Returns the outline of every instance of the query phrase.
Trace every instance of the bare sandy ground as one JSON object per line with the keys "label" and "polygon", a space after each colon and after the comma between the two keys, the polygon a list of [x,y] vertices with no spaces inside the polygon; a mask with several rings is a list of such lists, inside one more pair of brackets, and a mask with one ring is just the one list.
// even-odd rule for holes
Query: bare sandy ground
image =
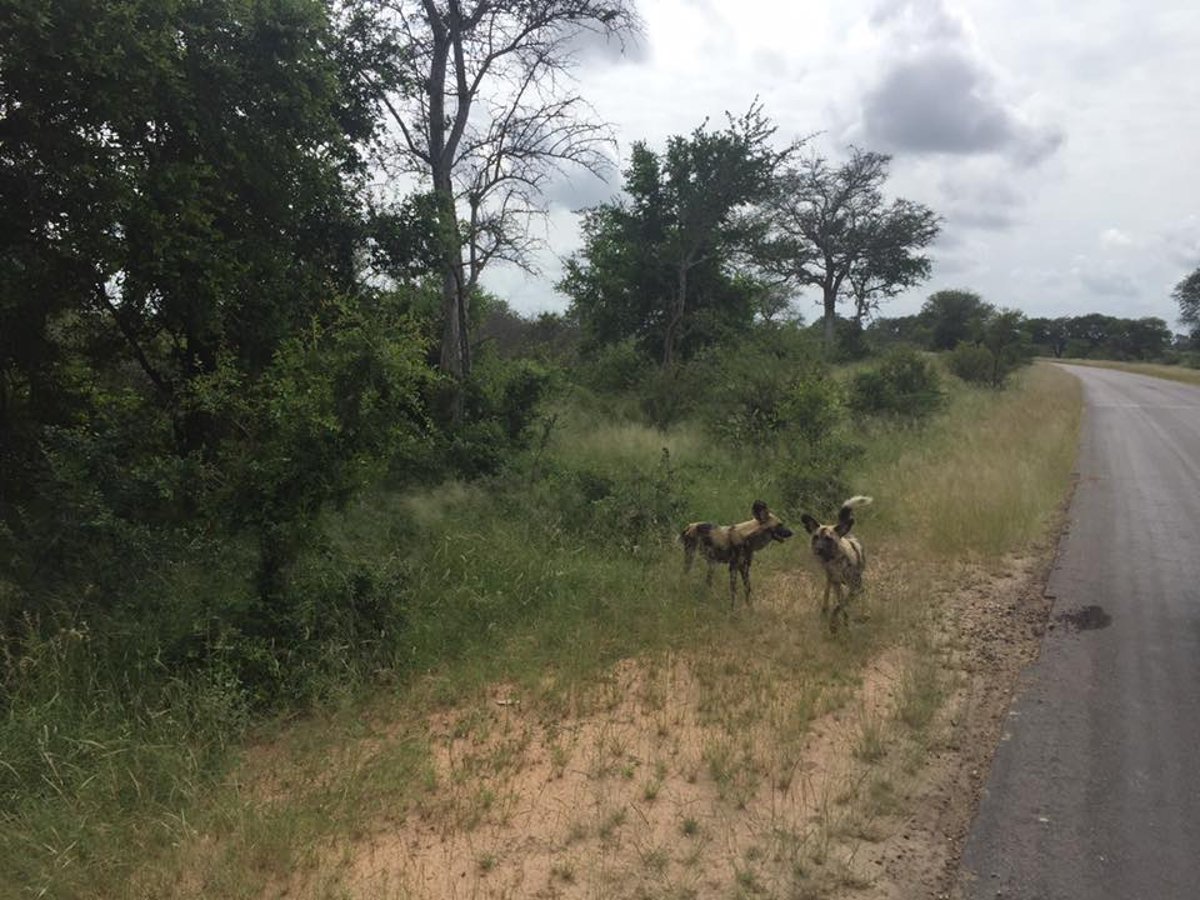
{"label": "bare sandy ground", "polygon": [[[413,809],[384,822],[364,823],[360,832],[323,849],[319,865],[271,888],[272,896],[333,896],[439,898],[845,897],[882,898],[953,897],[959,855],[1022,668],[1036,656],[1048,611],[1042,588],[1050,550],[1043,548],[988,569],[963,565],[940,574],[926,598],[921,647],[890,648],[871,657],[861,671],[814,681],[799,657],[833,642],[815,622],[817,579],[803,572],[771,578],[735,642],[648,660],[624,660],[585,693],[551,708],[507,685],[494,686],[485,701],[431,717],[428,727],[433,753],[433,785]],[[919,662],[932,663],[941,702],[927,724],[914,728],[904,720]],[[870,629],[886,612],[876,598],[853,628]],[[877,598],[886,598],[888,581],[908,577],[885,569],[873,573]],[[807,643],[788,639],[800,627],[817,636]]]}

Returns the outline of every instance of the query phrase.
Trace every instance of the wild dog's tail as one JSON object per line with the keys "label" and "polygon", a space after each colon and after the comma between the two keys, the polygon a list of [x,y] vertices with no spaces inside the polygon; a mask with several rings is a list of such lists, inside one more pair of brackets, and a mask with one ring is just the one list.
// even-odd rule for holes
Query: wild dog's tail
{"label": "wild dog's tail", "polygon": [[838,513],[838,520],[837,533],[843,536],[850,531],[855,521],[853,511],[857,507],[872,503],[872,497],[858,495],[844,501]]}

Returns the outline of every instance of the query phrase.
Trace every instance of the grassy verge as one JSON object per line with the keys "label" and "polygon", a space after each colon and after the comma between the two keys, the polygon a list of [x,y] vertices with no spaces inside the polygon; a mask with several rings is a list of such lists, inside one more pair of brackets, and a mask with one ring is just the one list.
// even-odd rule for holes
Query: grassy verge
{"label": "grassy verge", "polygon": [[[867,623],[832,641],[817,615],[803,538],[763,553],[755,563],[757,606],[730,611],[724,573],[706,590],[701,575],[683,579],[678,550],[667,536],[651,540],[637,518],[742,520],[753,497],[774,497],[779,474],[769,458],[717,450],[694,425],[662,432],[629,423],[598,422],[581,409],[564,410],[545,455],[543,476],[518,485],[446,485],[425,492],[368,497],[331,525],[331,540],[368,560],[396,556],[407,626],[401,669],[414,675],[364,697],[332,693],[326,710],[258,737],[228,780],[181,783],[175,802],[137,811],[135,826],[107,816],[119,806],[103,793],[136,791],[127,774],[98,790],[94,806],[54,805],[59,820],[25,821],[26,835],[5,845],[5,869],[26,873],[12,891],[77,896],[255,896],[287,890],[307,895],[366,894],[356,874],[357,847],[422,821],[449,846],[461,838],[478,863],[471,877],[498,880],[521,860],[504,844],[503,829],[520,821],[525,773],[540,758],[561,783],[579,771],[586,801],[553,841],[552,878],[622,891],[668,877],[682,889],[705,877],[705,853],[682,850],[718,840],[736,849],[730,892],[813,887],[837,836],[869,835],[878,816],[895,805],[896,737],[929,730],[947,687],[926,661],[931,599],[948,560],[996,560],[1042,534],[1061,497],[1074,455],[1079,399],[1077,381],[1049,366],[1023,372],[1014,390],[1001,394],[953,385],[946,413],[922,429],[876,423],[858,436],[866,452],[854,463],[853,488],[877,498],[859,522],[873,558]],[[853,759],[876,774],[805,792],[813,724],[832,714],[855,724]],[[636,841],[642,868],[619,861],[622,837],[657,816],[666,824],[656,842]],[[91,823],[86,845],[71,842],[71,817],[83,811]],[[748,841],[725,840],[748,817],[759,823]],[[899,688],[886,703],[868,689],[880,677]],[[805,801],[793,810],[762,806],[780,793]],[[803,824],[800,808],[823,810],[816,831]],[[615,661],[641,660],[633,674],[613,675]],[[46,857],[47,834],[60,841]]]}
{"label": "grassy verge", "polygon": [[994,558],[1018,549],[1043,531],[1061,498],[1075,455],[1082,396],[1077,381],[1051,367],[1039,365],[1022,372],[1015,389],[998,394],[986,389],[958,389],[951,412],[924,431],[890,430],[870,438],[860,478],[877,496],[872,512],[884,526],[889,538],[900,542],[906,555],[933,563],[950,558]]}
{"label": "grassy verge", "polygon": [[1054,362],[1069,365],[1075,365],[1108,368],[1170,380],[1188,384],[1200,384],[1200,369],[1187,368],[1183,366],[1096,360],[1061,359]]}

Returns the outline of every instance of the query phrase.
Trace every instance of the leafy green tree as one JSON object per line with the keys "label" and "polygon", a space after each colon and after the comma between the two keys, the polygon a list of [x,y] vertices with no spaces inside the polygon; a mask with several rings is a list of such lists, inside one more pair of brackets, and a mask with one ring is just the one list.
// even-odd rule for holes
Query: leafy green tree
{"label": "leafy green tree", "polygon": [[1177,302],[1180,311],[1179,322],[1190,329],[1193,336],[1200,332],[1200,266],[1176,285],[1172,293],[1172,298]]}
{"label": "leafy green tree", "polygon": [[1026,325],[1031,340],[1034,345],[1043,348],[1055,358],[1062,358],[1066,351],[1069,343],[1070,333],[1069,319],[1067,317],[1049,318],[1040,317],[1028,319]]}
{"label": "leafy green tree", "polygon": [[715,132],[703,124],[687,136],[671,136],[664,153],[658,154],[642,143],[635,143],[623,186],[629,199],[586,210],[583,223],[584,249],[569,260],[559,289],[569,294],[586,336],[595,346],[633,337],[666,368],[727,332],[747,328],[759,305],[774,302],[766,286],[738,270],[763,234],[763,220],[756,210],[767,199],[777,167],[796,152],[798,143],[776,151],[770,144],[775,130],[756,102],[743,117],[729,116],[726,128]]}
{"label": "leafy green tree", "polygon": [[980,345],[987,349],[992,358],[991,384],[995,387],[1000,387],[1011,372],[1030,361],[1033,355],[1025,323],[1025,316],[1021,311],[1013,309],[1001,309],[988,316],[983,323]]}
{"label": "leafy green tree", "polygon": [[256,378],[229,357],[220,358],[214,370],[191,382],[186,405],[229,424],[229,436],[212,451],[202,470],[213,481],[206,497],[217,518],[235,531],[249,531],[259,544],[258,592],[264,603],[257,627],[275,634],[291,620],[281,605],[285,599],[289,564],[310,538],[319,512],[328,504],[344,504],[356,490],[380,477],[389,465],[394,470],[422,462],[433,431],[425,416],[424,391],[434,375],[424,361],[425,346],[417,322],[387,304],[334,297],[323,300],[306,327],[282,341],[270,365]]}
{"label": "leafy green tree", "polygon": [[[357,149],[375,127],[370,93],[345,79],[355,55],[320,0],[118,0],[107,2],[8,2],[0,19],[0,257],[0,497],[5,519],[0,538],[30,577],[104,570],[103,558],[150,559],[155,533],[203,519],[211,529],[300,532],[322,504],[345,496],[348,470],[387,447],[367,418],[392,415],[398,427],[422,429],[410,399],[425,377],[409,365],[395,367],[384,392],[360,369],[372,355],[364,348],[353,364],[362,384],[354,387],[349,350],[327,330],[345,326],[348,340],[375,301],[358,287],[357,267],[362,235],[359,189],[364,168]],[[290,548],[263,540],[263,596],[276,593],[269,571],[283,570]],[[421,344],[405,327],[370,352],[407,354]],[[317,384],[317,375],[342,378],[337,387]],[[298,383],[301,357],[309,373]]]}
{"label": "leafy green tree", "polygon": [[[353,284],[356,231],[352,179],[362,168],[353,144],[369,128],[341,89],[335,34],[320,0],[185,0],[169,4],[146,0],[94,3],[10,3],[0,41],[4,111],[0,126],[0,167],[5,201],[2,255],[5,271],[0,306],[6,340],[1,361],[10,395],[55,394],[62,385],[46,384],[46,368],[57,355],[55,323],[67,314],[95,334],[97,352],[117,353],[137,366],[165,408],[179,410],[178,393],[192,377],[213,371],[219,355],[230,354],[249,371],[265,368],[284,336],[304,322],[327,289]],[[176,422],[183,449],[199,449],[208,438],[203,421],[185,415]]]}
{"label": "leafy green tree", "polygon": [[827,353],[834,348],[838,302],[847,297],[853,298],[858,329],[888,299],[928,278],[931,266],[929,258],[921,253],[937,236],[939,227],[937,214],[920,204],[900,198],[886,205],[881,189],[888,176],[890,156],[851,148],[850,158],[840,166],[831,166],[827,160],[815,155],[780,175],[773,200],[773,237],[763,258],[763,265],[800,285],[820,289]]}
{"label": "leafy green tree", "polygon": [[928,321],[919,314],[896,317],[876,317],[865,330],[865,338],[873,344],[885,345],[906,344],[928,349],[930,342],[930,327]]}
{"label": "leafy green tree", "polygon": [[1069,342],[1066,355],[1072,357],[1083,357],[1104,356],[1105,348],[1111,340],[1116,320],[1112,317],[1102,314],[1094,313],[1086,315],[1073,317],[1067,320]]}
{"label": "leafy green tree", "polygon": [[927,323],[930,330],[930,350],[951,350],[961,342],[975,342],[979,340],[984,322],[994,314],[994,307],[975,293],[967,290],[942,290],[930,295],[923,305],[919,315]]}
{"label": "leafy green tree", "polygon": [[1151,360],[1161,358],[1173,341],[1173,334],[1163,319],[1156,317],[1144,317],[1139,319],[1121,319],[1118,332],[1114,337],[1114,350],[1120,359]]}

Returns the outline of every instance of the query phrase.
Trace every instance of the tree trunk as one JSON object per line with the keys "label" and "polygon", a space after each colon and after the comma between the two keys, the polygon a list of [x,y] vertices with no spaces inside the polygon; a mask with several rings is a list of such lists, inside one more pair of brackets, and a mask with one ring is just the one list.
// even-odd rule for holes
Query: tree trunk
{"label": "tree trunk", "polygon": [[[469,337],[467,332],[466,295],[462,267],[462,255],[452,177],[452,169],[459,130],[447,127],[445,81],[452,45],[462,37],[455,29],[461,24],[456,5],[452,5],[453,23],[443,20],[431,2],[426,2],[426,10],[433,33],[429,79],[426,86],[428,101],[428,141],[432,180],[437,202],[439,235],[442,253],[442,298],[443,332],[439,362],[440,367],[451,379],[448,411],[451,422],[456,425],[463,421],[464,381],[470,373]],[[465,117],[470,98],[459,95],[455,120]]]}
{"label": "tree trunk", "polygon": [[464,417],[464,383],[470,372],[467,319],[460,273],[456,268],[449,248],[447,248],[442,277],[442,298],[443,334],[440,351],[439,367],[451,380],[448,398],[447,411],[451,424],[459,425]]}
{"label": "tree trunk", "polygon": [[681,264],[678,273],[677,294],[673,301],[664,338],[663,360],[662,364],[664,369],[668,369],[674,364],[675,350],[675,344],[678,338],[678,330],[682,322],[686,307],[687,276],[688,268],[687,264]]}
{"label": "tree trunk", "polygon": [[824,344],[827,357],[832,357],[835,349],[836,333],[835,329],[836,317],[836,302],[837,294],[836,289],[828,285],[823,287],[824,331]]}

